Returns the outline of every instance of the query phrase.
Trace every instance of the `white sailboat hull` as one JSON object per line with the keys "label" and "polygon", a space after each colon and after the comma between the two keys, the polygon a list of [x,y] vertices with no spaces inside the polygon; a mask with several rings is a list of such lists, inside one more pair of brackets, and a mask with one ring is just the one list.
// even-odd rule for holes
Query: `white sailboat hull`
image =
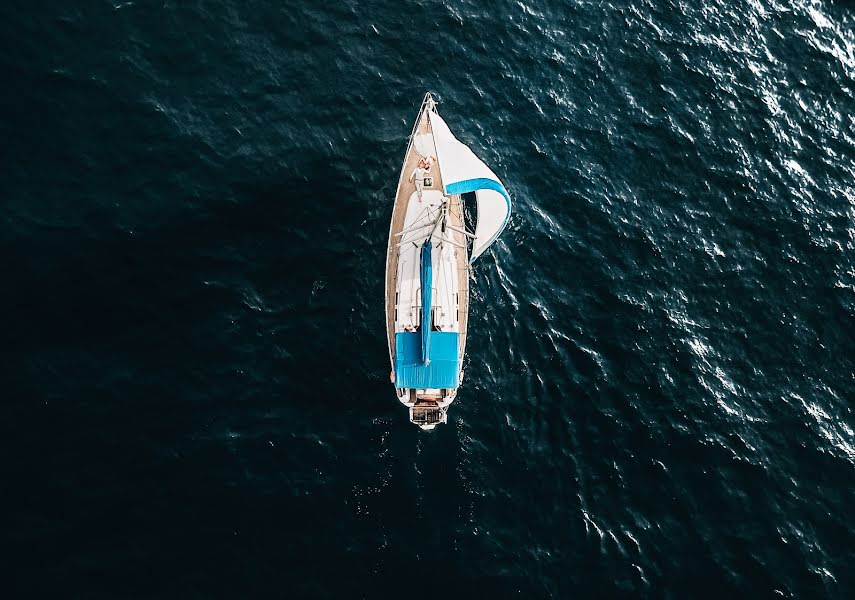
{"label": "white sailboat hull", "polygon": [[[420,111],[407,150],[401,172],[391,219],[386,268],[386,327],[393,381],[398,399],[409,408],[411,420],[424,429],[430,429],[447,420],[446,412],[463,380],[462,369],[465,347],[469,302],[467,237],[464,233],[463,210],[460,195],[449,196],[443,193],[441,164],[435,163],[426,177],[421,194],[411,176],[420,159],[434,151],[429,113],[433,108],[433,99],[427,95]],[[441,373],[444,387],[408,387],[420,377],[413,378],[413,371],[429,371],[432,376],[420,378],[426,382],[436,381],[437,363],[427,369],[412,368],[408,370],[401,365],[403,358],[398,354],[407,350],[403,342],[418,335],[422,321],[420,259],[421,247],[432,232],[431,266],[433,271],[430,319],[432,334],[450,339],[456,334],[456,370],[452,387],[448,370]],[[432,231],[443,211],[445,228]]]}
{"label": "white sailboat hull", "polygon": [[[393,383],[399,400],[409,408],[411,421],[428,430],[447,419],[447,410],[463,380],[463,362],[466,344],[469,306],[469,264],[493,244],[507,224],[511,213],[511,197],[495,173],[464,143],[459,140],[436,110],[429,92],[425,97],[410,138],[399,180],[390,228],[386,270],[386,324]],[[478,215],[474,233],[465,230],[462,195],[471,192]]]}

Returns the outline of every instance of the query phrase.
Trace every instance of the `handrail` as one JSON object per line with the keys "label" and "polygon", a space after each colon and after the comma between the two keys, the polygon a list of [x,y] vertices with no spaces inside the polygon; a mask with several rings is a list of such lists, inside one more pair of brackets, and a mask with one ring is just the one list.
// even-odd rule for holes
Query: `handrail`
{"label": "handrail", "polygon": [[430,91],[427,91],[425,96],[420,106],[419,112],[410,135],[409,138],[408,150],[417,129],[421,121],[422,114],[423,114],[426,108],[432,108],[436,104]]}

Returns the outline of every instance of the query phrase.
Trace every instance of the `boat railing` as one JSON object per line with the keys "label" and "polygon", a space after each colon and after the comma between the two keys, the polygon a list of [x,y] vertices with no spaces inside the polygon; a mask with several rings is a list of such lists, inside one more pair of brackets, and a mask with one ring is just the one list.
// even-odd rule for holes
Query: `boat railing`
{"label": "boat railing", "polygon": [[459,294],[463,295],[463,301],[460,314],[464,318],[458,324],[460,332],[460,339],[459,350],[461,361],[465,352],[465,348],[468,335],[468,320],[470,300],[470,280],[473,276],[471,265],[467,263],[466,267],[465,287],[459,290]]}
{"label": "boat railing", "polygon": [[411,422],[423,427],[431,427],[444,422],[445,411],[441,408],[434,405],[430,406],[421,406],[417,404],[410,408],[410,412]]}
{"label": "boat railing", "polygon": [[421,121],[421,117],[426,110],[436,105],[431,92],[427,91],[421,104],[418,116],[409,137],[408,150],[410,146]]}

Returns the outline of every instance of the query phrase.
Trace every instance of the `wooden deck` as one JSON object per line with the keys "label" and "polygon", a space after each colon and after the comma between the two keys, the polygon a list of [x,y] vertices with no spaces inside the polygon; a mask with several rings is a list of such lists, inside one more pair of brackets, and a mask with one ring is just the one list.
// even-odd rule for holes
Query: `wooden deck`
{"label": "wooden deck", "polygon": [[[385,288],[386,292],[386,314],[387,336],[391,365],[394,370],[395,335],[394,326],[395,302],[395,291],[397,286],[398,256],[397,239],[393,236],[403,228],[408,202],[415,189],[415,184],[408,179],[417,164],[420,157],[410,143],[402,169],[391,221],[389,242],[387,248],[387,260]],[[465,348],[468,319],[469,297],[468,256],[466,251],[459,248],[455,251],[459,281],[459,306],[460,310],[459,329],[460,333],[459,356],[461,370]],[[462,200],[459,195],[450,196],[451,201],[449,215],[449,224],[464,229]],[[433,185],[430,189],[443,190],[440,164],[435,163],[430,174],[433,179]],[[415,135],[429,132],[428,116],[424,112],[419,115],[420,122],[415,130]],[[450,232],[456,242],[466,245],[466,241],[463,235],[455,232]]]}

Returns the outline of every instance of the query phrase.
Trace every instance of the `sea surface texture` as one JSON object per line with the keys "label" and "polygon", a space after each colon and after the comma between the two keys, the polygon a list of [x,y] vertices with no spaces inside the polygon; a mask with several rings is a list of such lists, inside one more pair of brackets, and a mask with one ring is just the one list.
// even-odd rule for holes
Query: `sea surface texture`
{"label": "sea surface texture", "polygon": [[[582,597],[855,598],[855,7],[845,0],[357,1],[253,0],[23,2],[0,3],[0,207],[3,438],[4,594],[7,598],[578,598]],[[501,176],[515,201],[511,222],[498,242],[476,262],[464,384],[445,424],[429,434],[412,425],[393,393],[384,327],[384,271],[389,219],[408,134],[427,90],[454,131]]]}

